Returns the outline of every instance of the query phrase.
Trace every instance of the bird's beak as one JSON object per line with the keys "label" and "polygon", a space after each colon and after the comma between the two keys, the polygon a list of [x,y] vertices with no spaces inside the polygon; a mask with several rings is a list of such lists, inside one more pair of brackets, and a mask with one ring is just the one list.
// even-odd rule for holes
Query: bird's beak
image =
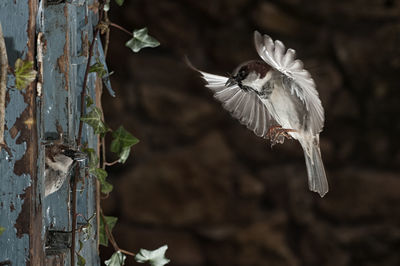
{"label": "bird's beak", "polygon": [[68,149],[64,151],[64,155],[68,156],[69,157],[75,161],[77,161],[81,162],[86,160],[87,158],[88,157],[86,153],[76,150]]}
{"label": "bird's beak", "polygon": [[230,77],[225,84],[226,87],[229,87],[237,84],[237,82],[234,77]]}
{"label": "bird's beak", "polygon": [[86,160],[87,158],[88,160],[88,157],[86,153],[79,151],[75,151],[73,158],[73,160],[81,162]]}

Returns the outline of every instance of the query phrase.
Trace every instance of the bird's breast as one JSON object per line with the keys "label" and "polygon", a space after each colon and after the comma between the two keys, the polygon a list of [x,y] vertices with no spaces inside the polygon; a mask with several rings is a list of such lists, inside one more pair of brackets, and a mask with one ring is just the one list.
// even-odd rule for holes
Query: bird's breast
{"label": "bird's breast", "polygon": [[306,117],[305,107],[301,100],[296,97],[286,90],[280,85],[274,81],[273,88],[268,98],[262,99],[263,102],[266,106],[271,115],[283,128],[292,129],[299,131],[303,131]]}

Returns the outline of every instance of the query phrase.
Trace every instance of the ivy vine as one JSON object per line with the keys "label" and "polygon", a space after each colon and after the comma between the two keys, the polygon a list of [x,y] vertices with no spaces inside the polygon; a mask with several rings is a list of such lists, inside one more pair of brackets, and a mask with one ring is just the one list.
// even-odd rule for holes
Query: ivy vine
{"label": "ivy vine", "polygon": [[[126,130],[122,125],[114,131],[104,122],[104,116],[101,106],[96,106],[93,100],[87,94],[87,81],[90,73],[95,73],[104,80],[110,76],[98,57],[95,63],[91,65],[95,43],[99,33],[106,35],[104,53],[106,57],[108,47],[110,26],[126,32],[131,37],[124,45],[136,53],[147,47],[156,47],[161,44],[153,37],[149,35],[147,28],[138,29],[131,32],[109,20],[108,15],[111,0],[99,0],[95,12],[99,12],[99,22],[95,28],[92,40],[89,47],[89,51],[81,95],[81,112],[77,141],[77,145],[88,156],[88,174],[97,178],[100,184],[100,191],[104,196],[112,192],[113,186],[107,180],[106,166],[111,166],[117,163],[125,163],[129,156],[132,147],[140,141]],[[121,249],[112,235],[112,231],[117,222],[118,217],[106,216],[101,209],[97,212],[99,216],[99,244],[107,247],[110,242],[116,252],[104,263],[109,266],[124,266],[126,256],[133,256],[138,263],[148,263],[152,266],[162,266],[168,263],[169,259],[165,258],[165,252],[169,246],[165,245],[153,251],[142,249],[136,254],[132,252]],[[76,211],[77,193],[77,186],[79,174],[79,167],[75,167],[75,176],[72,183],[72,232],[71,265],[86,266],[86,260],[80,253],[83,248],[82,240],[78,239],[79,249],[76,248],[76,232],[85,232],[86,236],[83,240],[87,240],[93,235],[91,223],[95,215],[87,219],[83,217],[86,221],[84,225],[77,228],[77,217],[83,216]],[[0,70],[3,78],[8,70],[15,75],[15,86],[18,90],[22,90],[29,86],[37,77],[37,72],[34,68],[34,62],[18,58],[15,63],[14,70],[10,67],[5,70],[6,64],[1,63],[4,68]],[[81,143],[83,127],[83,123],[89,125],[98,136],[101,144],[101,150],[100,157],[94,148]],[[111,163],[106,160],[105,135],[112,133],[112,140],[110,150],[117,155],[118,159]],[[0,23],[0,59],[7,62],[4,42]],[[122,6],[125,0],[113,0],[117,5]],[[5,91],[5,83],[2,79],[0,92]],[[6,229],[0,226],[0,237]],[[1,103],[0,110],[4,109],[4,103]],[[0,112],[0,118],[4,116],[4,112]],[[0,144],[4,146],[1,137]],[[4,132],[0,131],[0,138]],[[95,93],[101,94],[101,90]]]}
{"label": "ivy vine", "polygon": [[[105,122],[101,106],[95,106],[92,99],[86,95],[86,84],[89,73],[96,73],[101,79],[108,78],[109,74],[99,58],[96,58],[96,63],[90,65],[91,59],[93,55],[93,46],[98,34],[106,34],[104,54],[107,55],[110,27],[114,27],[128,34],[131,38],[126,42],[126,46],[136,53],[142,49],[148,47],[156,47],[161,44],[153,37],[149,35],[147,28],[135,30],[132,33],[124,28],[112,22],[108,19],[108,13],[110,10],[110,0],[107,0],[98,4],[99,22],[95,29],[92,41],[90,45],[88,60],[81,97],[82,106],[78,138],[78,144],[79,146],[82,132],[82,123],[89,125],[99,137],[101,145],[101,149],[100,158],[93,147],[86,147],[87,145],[82,149],[87,155],[89,159],[88,166],[88,173],[97,178],[100,184],[102,195],[108,195],[113,190],[113,186],[107,180],[107,175],[106,167],[111,166],[117,163],[125,163],[131,153],[131,148],[140,141],[126,130],[122,125],[115,130],[111,129]],[[106,246],[111,243],[115,251],[111,258],[105,261],[105,264],[109,266],[119,266],[124,265],[126,256],[133,256],[138,263],[148,263],[152,266],[162,266],[170,262],[165,257],[165,253],[168,247],[166,245],[153,251],[142,249],[137,254],[120,248],[112,235],[112,231],[117,222],[118,218],[111,216],[106,216],[100,208],[99,244]],[[108,162],[105,157],[105,138],[107,134],[112,134],[112,139],[110,147],[111,152],[115,153],[118,159],[113,162]],[[79,253],[82,247],[80,243],[77,255],[78,259],[77,264],[81,266],[86,264],[84,259]],[[124,0],[115,0],[114,2],[119,6],[123,5]],[[76,209],[73,209],[74,225],[76,225]],[[75,203],[73,203],[73,208],[76,208],[76,188],[74,192]],[[70,248],[75,251],[75,246]],[[74,238],[72,242],[74,245]]]}

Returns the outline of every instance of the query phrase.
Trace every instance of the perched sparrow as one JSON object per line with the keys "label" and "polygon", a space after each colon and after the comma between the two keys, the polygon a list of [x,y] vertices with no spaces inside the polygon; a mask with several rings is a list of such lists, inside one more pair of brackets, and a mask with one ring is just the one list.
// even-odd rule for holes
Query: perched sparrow
{"label": "perched sparrow", "polygon": [[321,156],[319,145],[319,134],[322,130],[324,122],[324,111],[316,89],[314,81],[308,71],[304,69],[302,61],[295,59],[295,51],[291,49],[286,50],[285,46],[278,40],[274,41],[267,35],[262,36],[259,32],[255,31],[254,36],[255,46],[259,56],[264,60],[254,60],[246,62],[238,66],[229,77],[220,76],[200,71],[194,67],[188,62],[189,66],[201,73],[203,79],[207,82],[206,86],[214,92],[214,97],[221,102],[224,108],[228,110],[231,114],[250,129],[258,136],[270,139],[272,146],[276,143],[283,143],[285,137],[295,139],[299,141],[304,151],[310,191],[318,192],[322,198],[328,191],[328,184]]}
{"label": "perched sparrow", "polygon": [[45,197],[55,192],[60,189],[64,182],[70,175],[71,170],[74,162],[78,161],[82,161],[86,159],[86,154],[77,150],[73,149],[67,145],[61,144],[56,141],[56,142],[47,145],[45,149]]}

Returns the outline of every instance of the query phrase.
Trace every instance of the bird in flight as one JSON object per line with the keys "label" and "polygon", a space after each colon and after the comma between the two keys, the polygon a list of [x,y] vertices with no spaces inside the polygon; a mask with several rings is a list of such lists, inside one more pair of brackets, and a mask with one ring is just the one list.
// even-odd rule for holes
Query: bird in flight
{"label": "bird in flight", "polygon": [[321,156],[319,144],[319,133],[323,130],[324,120],[324,111],[313,79],[308,71],[304,69],[302,61],[297,59],[293,49],[286,49],[282,42],[278,40],[274,41],[267,35],[262,35],[256,30],[254,36],[255,47],[262,60],[253,60],[242,63],[227,77],[212,74],[198,70],[187,60],[189,66],[200,73],[202,77],[206,82],[206,86],[214,93],[214,97],[238,120],[257,135],[270,140],[272,145],[283,142],[285,138],[298,140],[303,149],[307,168],[309,190],[319,193],[322,198],[328,191],[328,183]]}

